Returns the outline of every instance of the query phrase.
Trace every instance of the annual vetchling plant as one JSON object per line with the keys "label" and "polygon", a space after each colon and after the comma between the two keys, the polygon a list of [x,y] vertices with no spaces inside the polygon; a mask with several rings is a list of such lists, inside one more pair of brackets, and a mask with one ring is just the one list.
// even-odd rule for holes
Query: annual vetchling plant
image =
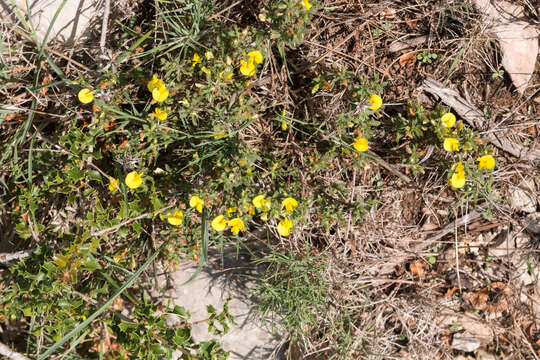
{"label": "annual vetchling plant", "polygon": [[[160,359],[179,351],[182,359],[224,359],[228,356],[216,340],[195,344],[190,333],[189,314],[180,306],[159,306],[148,300],[143,273],[156,258],[172,267],[185,257],[204,264],[209,247],[242,246],[255,230],[261,230],[272,253],[258,260],[268,266],[253,294],[263,301],[262,313],[279,312],[288,335],[296,342],[317,331],[318,319],[331,304],[325,272],[324,258],[310,255],[310,249],[320,245],[320,239],[351,221],[360,221],[377,198],[353,199],[344,179],[352,172],[360,174],[375,156],[372,149],[383,119],[385,83],[353,73],[344,66],[317,66],[305,90],[307,101],[318,102],[309,118],[286,102],[278,102],[270,89],[276,60],[292,71],[287,54],[302,43],[309,25],[320,4],[313,0],[281,0],[260,2],[258,17],[240,25],[215,21],[219,3],[187,0],[155,3],[155,22],[146,33],[128,29],[135,42],[112,67],[70,77],[44,61],[41,66],[59,79],[53,86],[70,94],[69,105],[62,111],[62,121],[48,121],[38,114],[55,108],[34,108],[31,112],[0,113],[2,133],[2,203],[6,233],[18,249],[29,249],[29,257],[7,266],[0,284],[0,318],[6,328],[24,334],[25,341],[10,339],[15,348],[38,359],[67,357],[71,358]],[[494,152],[448,110],[425,111],[420,105],[412,106],[392,120],[396,143],[406,140],[402,160],[411,176],[424,173],[421,159],[431,150],[441,158],[440,166],[426,171],[445,173],[450,187],[466,201],[490,196],[490,171],[495,165]],[[209,328],[216,330],[215,318],[224,330],[233,320],[225,311],[218,315],[216,309],[209,308]],[[342,104],[338,112],[328,114],[323,94],[342,93]],[[332,331],[347,340],[351,330],[349,315],[344,313]],[[171,314],[181,319],[180,325],[169,327],[164,320]],[[351,342],[341,343],[335,350],[346,355]]]}

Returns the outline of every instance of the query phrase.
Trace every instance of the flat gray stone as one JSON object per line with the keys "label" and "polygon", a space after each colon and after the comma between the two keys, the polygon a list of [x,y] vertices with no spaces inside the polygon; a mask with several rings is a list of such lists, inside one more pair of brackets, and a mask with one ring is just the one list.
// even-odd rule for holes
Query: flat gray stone
{"label": "flat gray stone", "polygon": [[[217,339],[225,350],[231,353],[229,359],[233,360],[248,359],[252,360],[263,359],[283,359],[281,349],[285,340],[283,335],[272,332],[272,324],[262,320],[256,309],[257,303],[246,295],[248,289],[254,285],[234,272],[244,265],[239,261],[235,264],[229,260],[227,269],[221,269],[211,266],[205,266],[193,281],[183,286],[197,270],[197,263],[190,261],[179,264],[176,270],[160,274],[157,278],[158,287],[165,288],[165,292],[160,294],[153,292],[152,297],[159,297],[165,306],[169,301],[176,305],[183,306],[191,315],[189,322],[192,326],[192,336],[196,343],[213,339]],[[229,297],[229,314],[233,316],[236,324],[231,327],[228,333],[222,336],[218,336],[208,332],[208,320],[207,304],[216,307],[218,314],[223,310],[223,306]],[[220,263],[220,260],[216,258],[212,263]]]}
{"label": "flat gray stone", "polygon": [[[54,23],[48,38],[48,42],[55,41],[65,44],[71,44],[85,35],[92,21],[96,20],[102,11],[103,5],[103,1],[91,0],[68,0],[63,7]],[[9,20],[14,24],[18,24],[24,28],[21,21],[27,13],[30,15],[38,40],[42,42],[49,27],[62,1],[58,0],[28,0],[29,8],[26,7],[26,0],[12,0],[16,4],[16,8],[13,7],[10,0],[0,0],[0,12],[3,18]]]}

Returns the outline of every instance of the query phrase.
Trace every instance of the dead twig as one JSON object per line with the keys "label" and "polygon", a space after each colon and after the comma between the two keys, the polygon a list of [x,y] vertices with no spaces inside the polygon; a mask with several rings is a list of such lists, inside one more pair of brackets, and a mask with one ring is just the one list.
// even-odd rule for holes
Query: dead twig
{"label": "dead twig", "polygon": [[106,40],[107,28],[110,10],[110,0],[105,0],[104,11],[102,26],[102,30],[100,40],[100,49],[102,58],[105,54],[105,44]]}
{"label": "dead twig", "polygon": [[[463,98],[455,91],[443,86],[443,84],[430,78],[425,78],[423,86],[423,90],[438,97],[444,103],[452,108],[471,126],[481,130],[485,128],[485,119],[483,113],[476,108]],[[540,161],[540,150],[529,149],[512,141],[506,137],[497,135],[496,133],[490,132],[486,136],[492,144],[516,157],[525,160]]]}
{"label": "dead twig", "polygon": [[175,206],[177,204],[173,203],[156,211],[157,212],[149,212],[145,213],[133,218],[129,219],[126,220],[118,224],[108,228],[93,232],[90,235],[95,237],[103,235],[112,232],[116,231],[122,227],[138,220],[159,214]]}
{"label": "dead twig", "polygon": [[0,343],[0,355],[2,355],[8,358],[8,359],[17,360],[29,360],[29,358],[21,354],[14,351],[6,345],[2,343]]}
{"label": "dead twig", "polygon": [[9,253],[0,253],[0,264],[4,264],[14,260],[18,260],[23,259],[30,256],[36,249],[32,249],[34,250],[17,251],[19,252]]}
{"label": "dead twig", "polygon": [[447,225],[435,235],[423,241],[419,241],[416,245],[412,246],[411,253],[402,257],[397,261],[390,261],[381,268],[379,275],[382,275],[390,273],[394,271],[395,266],[407,261],[422,252],[432,247],[442,238],[453,231],[457,231],[458,228],[467,224],[475,220],[481,216],[482,209],[477,210],[473,211],[467,214]]}

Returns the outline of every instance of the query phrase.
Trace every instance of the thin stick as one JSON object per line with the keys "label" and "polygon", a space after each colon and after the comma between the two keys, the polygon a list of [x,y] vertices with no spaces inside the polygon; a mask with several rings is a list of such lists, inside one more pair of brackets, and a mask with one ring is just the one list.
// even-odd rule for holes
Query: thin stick
{"label": "thin stick", "polygon": [[0,253],[0,264],[3,264],[13,260],[16,260],[23,259],[31,255],[36,249],[31,250],[21,251],[20,251],[12,253]]}
{"label": "thin stick", "polygon": [[459,266],[459,262],[458,243],[458,238],[457,223],[454,223],[455,227],[454,228],[455,251],[455,258],[457,278],[459,290],[460,293],[462,293],[462,287],[460,273]]}
{"label": "thin stick", "polygon": [[17,360],[30,360],[30,359],[23,355],[14,351],[10,348],[4,344],[0,342],[0,355],[6,356],[8,359]]}
{"label": "thin stick", "polygon": [[174,202],[173,204],[167,206],[158,210],[159,211],[153,212],[148,212],[140,215],[134,218],[128,219],[118,224],[108,228],[100,230],[100,231],[93,232],[89,235],[94,236],[100,236],[104,234],[116,231],[122,227],[131,223],[138,220],[154,215],[161,213],[175,206]]}
{"label": "thin stick", "polygon": [[402,180],[407,183],[411,183],[412,181],[409,177],[397,170],[391,165],[384,160],[378,155],[368,150],[366,153],[371,159],[394,175],[398,177]]}
{"label": "thin stick", "polygon": [[101,55],[103,58],[105,51],[105,44],[106,40],[107,28],[110,10],[110,0],[105,0],[104,14],[103,19],[102,25],[102,29],[100,41],[100,49]]}

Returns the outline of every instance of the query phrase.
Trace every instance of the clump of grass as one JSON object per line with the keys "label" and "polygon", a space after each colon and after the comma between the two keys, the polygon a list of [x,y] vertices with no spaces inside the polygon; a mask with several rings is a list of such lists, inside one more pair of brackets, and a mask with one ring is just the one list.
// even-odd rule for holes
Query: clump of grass
{"label": "clump of grass", "polygon": [[[377,279],[386,260],[404,250],[393,239],[405,237],[400,228],[390,228],[380,233],[368,228],[378,221],[373,214],[387,214],[404,221],[415,216],[392,213],[399,201],[411,203],[406,208],[417,208],[400,181],[434,179],[456,206],[493,201],[494,151],[443,107],[427,110],[421,105],[408,105],[389,117],[384,93],[387,85],[379,76],[360,75],[344,63],[328,65],[318,60],[308,67],[304,40],[317,11],[324,9],[317,1],[280,0],[260,3],[256,20],[218,21],[225,11],[234,11],[235,3],[222,9],[216,3],[204,1],[157,2],[152,27],[126,30],[134,40],[115,61],[96,75],[86,73],[70,79],[45,51],[43,55],[50,64],[48,83],[35,82],[41,69],[37,66],[34,79],[15,79],[3,72],[2,77],[34,85],[33,92],[47,89],[64,92],[70,103],[59,111],[55,105],[41,108],[34,102],[21,114],[1,109],[0,122],[6,127],[1,165],[8,175],[1,178],[3,210],[11,215],[4,225],[26,249],[36,249],[31,256],[14,267],[1,288],[0,315],[11,324],[22,324],[27,340],[26,352],[40,357],[69,352],[75,357],[95,357],[104,352],[112,356],[158,358],[174,351],[195,352],[202,358],[227,358],[216,342],[193,344],[185,311],[177,306],[165,310],[185,319],[181,329],[169,329],[143,294],[127,293],[155,257],[173,264],[188,257],[204,265],[210,247],[222,248],[225,243],[240,247],[247,236],[264,231],[270,252],[256,261],[267,265],[254,294],[261,302],[262,314],[276,317],[294,346],[301,345],[304,351],[337,359],[395,353],[413,342],[415,332],[397,323],[391,308],[401,283]],[[120,295],[132,310],[133,319],[123,319],[118,311],[104,311]],[[100,350],[103,329],[108,329],[115,345],[106,350]],[[12,102],[17,94],[5,86],[0,91]],[[226,323],[230,318],[213,310],[213,319]],[[61,120],[52,122],[38,115],[51,113]],[[278,87],[291,94],[276,94]],[[391,304],[382,306],[379,297]]]}

